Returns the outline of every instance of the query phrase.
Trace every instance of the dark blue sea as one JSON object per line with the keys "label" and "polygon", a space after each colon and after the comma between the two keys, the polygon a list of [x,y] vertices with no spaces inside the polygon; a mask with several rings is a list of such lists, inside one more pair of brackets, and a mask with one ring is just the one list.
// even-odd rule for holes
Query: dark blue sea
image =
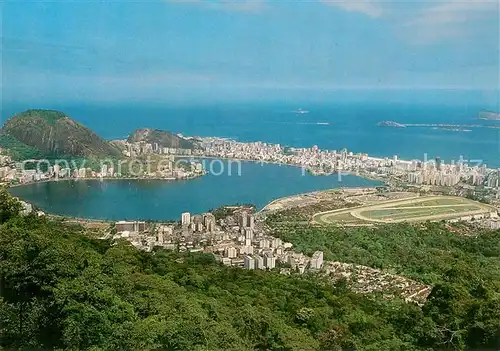
{"label": "dark blue sea", "polygon": [[[14,113],[29,108],[38,107],[59,109],[108,139],[126,138],[131,131],[137,128],[148,127],[167,130],[185,135],[229,137],[242,141],[262,141],[300,147],[310,147],[317,144],[320,148],[340,150],[345,147],[354,152],[364,152],[378,157],[398,155],[402,159],[423,159],[426,152],[429,158],[439,156],[444,161],[458,160],[461,156],[465,159],[479,159],[493,167],[500,167],[500,129],[473,128],[471,132],[460,132],[426,128],[385,128],[376,126],[379,121],[390,120],[402,123],[490,124],[500,124],[500,121],[477,121],[478,112],[484,109],[495,110],[499,107],[476,104],[433,105],[402,103],[306,103],[283,102],[275,103],[206,104],[197,106],[146,104],[99,104],[87,105],[66,104],[34,105],[29,104],[5,105],[2,112],[3,121]],[[307,114],[297,114],[292,111],[301,108],[311,112]]]}
{"label": "dark blue sea", "polygon": [[[491,167],[500,167],[500,129],[474,128],[469,133],[423,127],[395,128],[377,126],[378,121],[389,120],[404,123],[420,124],[427,123],[496,125],[499,121],[481,121],[477,119],[479,111],[486,109],[495,111],[496,107],[469,103],[451,105],[395,103],[309,103],[281,102],[277,103],[256,103],[185,105],[137,104],[64,104],[46,106],[18,105],[3,106],[2,119],[27,108],[52,108],[59,109],[108,139],[126,138],[134,128],[149,127],[195,136],[215,136],[232,138],[242,141],[261,141],[300,147],[318,146],[323,149],[347,149],[354,152],[362,152],[378,157],[398,155],[399,159],[419,159],[439,157],[446,163],[462,158],[466,160],[479,160]],[[253,203],[259,207],[276,198],[303,192],[345,186],[366,186],[379,184],[356,177],[344,177],[341,183],[335,177],[302,176],[300,169],[270,165],[245,164],[242,177],[209,176],[186,182],[133,182],[125,181],[95,182],[63,182],[37,185],[13,189],[14,193],[38,205],[44,210],[61,214],[82,217],[117,219],[125,218],[164,219],[177,218],[182,211],[202,212],[224,204]],[[310,111],[306,115],[293,112],[299,108]]]}

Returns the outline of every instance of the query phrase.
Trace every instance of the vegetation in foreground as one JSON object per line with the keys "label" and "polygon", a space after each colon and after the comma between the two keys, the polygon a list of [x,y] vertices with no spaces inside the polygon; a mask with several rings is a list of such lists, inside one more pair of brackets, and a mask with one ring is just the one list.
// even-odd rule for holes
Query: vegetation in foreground
{"label": "vegetation in foreground", "polygon": [[[271,229],[273,235],[293,244],[295,249],[309,255],[318,250],[323,251],[327,260],[354,263],[391,271],[428,284],[438,284],[447,279],[449,273],[454,270],[467,272],[467,276],[475,276],[492,284],[500,291],[500,230],[473,229],[474,236],[461,235],[460,224],[455,224],[453,228],[443,222],[427,222],[415,224],[401,223],[369,227],[356,227],[344,228],[332,225],[317,226],[290,221],[290,215],[286,212],[268,216],[267,224]],[[463,228],[465,232],[470,232],[471,228]]]}
{"label": "vegetation in foreground", "polygon": [[[500,342],[500,304],[494,283],[483,279],[479,254],[468,265],[478,267],[470,272],[463,272],[460,266],[443,275],[423,308],[397,300],[388,300],[378,295],[364,296],[352,293],[342,281],[332,286],[312,276],[283,276],[274,272],[250,271],[222,266],[214,261],[212,256],[201,254],[183,254],[160,250],[151,253],[141,252],[124,242],[113,245],[109,242],[90,238],[83,228],[33,216],[19,217],[20,205],[3,190],[0,194],[0,278],[1,288],[0,311],[0,346],[9,349],[178,350],[398,350],[461,349],[469,348],[498,349]],[[490,257],[498,257],[498,250],[491,246]]]}

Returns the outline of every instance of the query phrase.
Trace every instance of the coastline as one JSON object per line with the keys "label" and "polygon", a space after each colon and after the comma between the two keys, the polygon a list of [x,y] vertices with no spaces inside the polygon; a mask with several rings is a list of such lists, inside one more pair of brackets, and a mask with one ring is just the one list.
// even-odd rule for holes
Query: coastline
{"label": "coastline", "polygon": [[[33,185],[39,183],[45,183],[63,181],[75,181],[75,187],[78,180],[91,180],[95,182],[98,181],[102,182],[111,181],[167,181],[164,183],[175,183],[175,179],[168,179],[156,177],[104,177],[102,178],[90,177],[80,178],[54,178],[41,180],[37,182],[33,182],[21,184],[12,185],[12,189]],[[42,207],[41,210],[52,217],[70,219],[81,221],[102,222],[102,221],[111,222],[118,220],[116,216],[112,218],[108,217],[92,216],[87,217],[83,216],[60,215],[61,212],[54,212],[48,211]],[[292,191],[284,196],[271,199],[262,205],[262,208],[259,208],[258,211],[262,210],[272,202],[284,198],[296,196],[307,193],[312,191],[299,191]],[[259,160],[234,159],[226,158],[222,160],[248,162],[257,166],[258,167]],[[263,161],[263,163],[276,166],[281,165],[298,168],[300,165],[294,165],[276,162]],[[313,193],[339,189],[330,187],[324,190],[312,190]],[[361,187],[359,185],[349,185],[340,188],[352,189]],[[210,157],[193,157],[199,159],[223,159],[216,157]],[[224,205],[230,205],[237,202],[225,202]],[[303,180],[308,183],[315,179]],[[21,196],[18,197],[25,201],[30,202]],[[147,220],[148,217],[142,217],[141,220]],[[164,217],[164,220],[170,220],[170,217]],[[178,179],[181,180],[191,180],[189,179]],[[210,172],[205,173],[210,175]],[[373,184],[368,187],[374,186]]]}
{"label": "coastline", "polygon": [[93,177],[89,177],[67,178],[54,178],[37,181],[30,182],[11,185],[9,185],[9,188],[15,188],[19,187],[33,185],[35,184],[46,183],[64,181],[76,181],[83,180],[87,181],[90,180],[99,181],[122,180],[160,180],[172,182],[172,181],[189,180],[195,179],[200,177],[206,175],[206,173],[195,177],[181,178],[174,178],[152,177]]}
{"label": "coastline", "polygon": [[[206,159],[232,161],[241,162],[248,162],[266,164],[270,164],[282,166],[286,166],[304,169],[307,172],[316,177],[337,175],[339,174],[359,177],[365,179],[383,182],[386,183],[387,179],[369,174],[363,174],[358,172],[346,171],[338,171],[328,174],[312,174],[308,168],[298,164],[264,160],[235,158],[211,156],[206,156],[192,155],[188,156],[184,155],[172,155],[173,157],[178,158]],[[204,173],[197,176],[182,178],[145,177],[87,177],[53,178],[31,182],[9,185],[9,188],[13,188],[32,185],[34,184],[73,180],[98,180],[102,181],[113,180],[162,180],[167,181],[190,180],[198,178],[206,175],[210,172],[205,171]]]}
{"label": "coastline", "polygon": [[[274,161],[259,160],[253,159],[230,158],[226,157],[208,156],[201,156],[193,155],[189,158],[200,159],[215,159],[231,161],[251,162],[256,163],[261,163],[270,164],[281,165],[298,168],[302,168],[309,172],[309,169],[303,166],[298,164],[286,163]],[[319,176],[317,177],[325,176],[329,176],[339,174],[354,176],[359,177],[365,179],[383,182],[383,183],[387,183],[387,179],[373,175],[369,174],[364,174],[357,172],[348,171],[342,170],[343,171],[338,171],[328,174],[318,174],[316,175],[311,173],[312,176]],[[186,158],[186,156],[173,156],[180,158]],[[378,158],[372,158],[378,160]]]}
{"label": "coastline", "polygon": [[[57,220],[62,220],[72,222],[77,222],[81,224],[111,224],[117,222],[117,220],[99,218],[83,217],[79,217],[55,214],[50,212],[43,211],[47,217]],[[294,194],[274,199],[260,209],[255,211],[256,216],[269,212],[268,207],[276,203],[284,200],[296,198],[305,196],[318,195],[342,190],[342,188],[330,188],[328,189],[311,191]],[[353,186],[344,188],[352,191],[356,190],[361,192],[372,191],[374,187],[363,187]],[[156,180],[154,179],[122,178],[121,178],[116,180]],[[143,219],[133,219],[138,221],[155,222],[162,221],[160,220]],[[100,179],[90,178],[86,180],[98,180]],[[67,181],[72,179],[63,179]],[[171,220],[165,219],[166,222]],[[117,179],[115,178],[107,178],[110,179]],[[230,206],[231,204],[225,205]]]}

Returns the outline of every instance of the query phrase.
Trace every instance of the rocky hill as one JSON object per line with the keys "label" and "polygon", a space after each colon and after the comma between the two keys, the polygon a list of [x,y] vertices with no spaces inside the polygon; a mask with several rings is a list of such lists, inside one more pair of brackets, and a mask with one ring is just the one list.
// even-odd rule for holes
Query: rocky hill
{"label": "rocky hill", "polygon": [[154,129],[148,128],[144,128],[135,130],[129,137],[127,141],[131,143],[143,141],[150,144],[157,143],[161,147],[169,148],[192,149],[196,148],[196,143],[190,140],[185,139],[178,136],[170,132]]}
{"label": "rocky hill", "polygon": [[59,111],[51,110],[29,110],[15,115],[6,122],[0,131],[5,136],[9,136],[10,140],[15,140],[29,147],[39,150],[41,154],[57,156],[70,156],[85,157],[94,156],[98,157],[119,156],[120,151],[88,128],[70,118],[70,117]]}
{"label": "rocky hill", "polygon": [[480,112],[478,118],[484,120],[500,120],[500,113],[497,113],[485,110]]}

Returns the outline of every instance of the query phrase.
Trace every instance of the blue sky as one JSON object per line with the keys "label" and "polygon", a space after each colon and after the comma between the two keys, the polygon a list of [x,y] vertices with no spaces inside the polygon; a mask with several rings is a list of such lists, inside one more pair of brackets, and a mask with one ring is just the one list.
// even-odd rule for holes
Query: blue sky
{"label": "blue sky", "polygon": [[472,89],[484,93],[491,100],[498,101],[499,75],[499,10],[497,1],[354,1],[267,1],[263,0],[211,1],[202,0],[148,1],[22,1],[2,2],[2,96],[4,101],[148,101],[257,98],[307,96],[328,96],[338,91],[359,92],[383,91],[390,95],[405,91]]}

